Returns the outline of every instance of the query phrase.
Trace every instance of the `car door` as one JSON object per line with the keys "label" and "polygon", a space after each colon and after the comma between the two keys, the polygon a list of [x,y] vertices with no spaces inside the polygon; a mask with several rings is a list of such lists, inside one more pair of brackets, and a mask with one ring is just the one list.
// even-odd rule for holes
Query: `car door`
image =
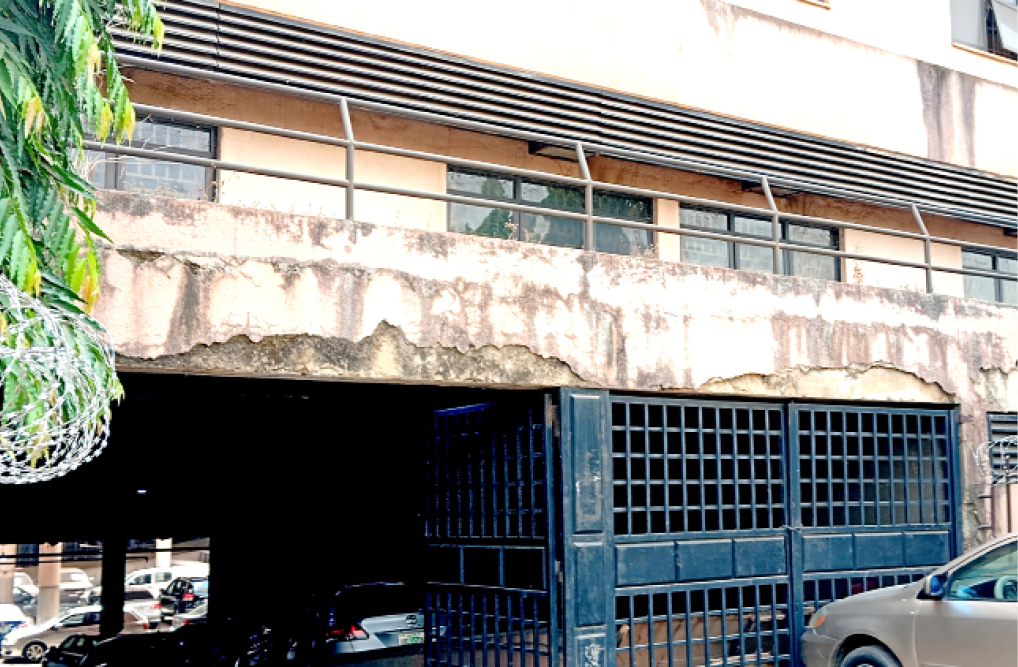
{"label": "car door", "polygon": [[928,599],[920,601],[915,622],[915,645],[918,662],[923,667],[1014,667],[1018,662],[1018,542],[1010,542],[981,555],[948,573],[944,597],[939,600]]}

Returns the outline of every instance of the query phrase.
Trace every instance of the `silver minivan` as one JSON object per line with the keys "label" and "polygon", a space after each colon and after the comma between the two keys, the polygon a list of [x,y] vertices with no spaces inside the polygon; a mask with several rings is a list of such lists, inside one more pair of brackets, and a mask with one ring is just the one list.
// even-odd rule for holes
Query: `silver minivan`
{"label": "silver minivan", "polygon": [[941,667],[1015,667],[1018,663],[1018,532],[992,541],[942,566],[917,583],[874,590],[833,602],[814,612],[802,640],[803,659],[807,667],[915,667],[934,665]]}

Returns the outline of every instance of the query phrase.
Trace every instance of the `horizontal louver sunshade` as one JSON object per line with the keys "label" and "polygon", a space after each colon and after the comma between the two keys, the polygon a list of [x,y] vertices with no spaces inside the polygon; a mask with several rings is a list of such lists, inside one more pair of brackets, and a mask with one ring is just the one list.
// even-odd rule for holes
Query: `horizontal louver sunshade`
{"label": "horizontal louver sunshade", "polygon": [[847,197],[895,200],[919,205],[922,209],[1006,227],[1014,227],[1018,186],[1015,181],[949,165],[875,151],[551,79],[287,19],[242,8],[198,0],[172,0],[161,4],[166,28],[166,44],[157,60],[144,45],[118,38],[118,48],[122,54],[152,58],[152,69],[165,62],[309,90],[346,95],[352,98],[445,115],[453,125],[458,118],[554,135],[570,141],[580,140],[696,161],[705,167],[734,168],[796,183],[802,191],[834,190]]}

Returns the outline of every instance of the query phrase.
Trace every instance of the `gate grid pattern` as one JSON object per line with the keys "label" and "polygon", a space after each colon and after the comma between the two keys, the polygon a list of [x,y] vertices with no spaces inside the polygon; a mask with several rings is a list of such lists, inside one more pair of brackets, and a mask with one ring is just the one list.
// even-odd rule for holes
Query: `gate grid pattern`
{"label": "gate grid pattern", "polygon": [[558,652],[549,649],[557,627],[553,578],[549,575],[554,557],[554,516],[552,444],[544,422],[545,403],[533,400],[519,404],[488,404],[435,412],[431,423],[425,520],[428,557],[425,611],[425,656],[428,667],[557,667]]}
{"label": "gate grid pattern", "polygon": [[960,546],[953,526],[955,506],[954,422],[950,411],[805,404],[739,403],[610,395],[609,424],[615,579],[614,651],[618,667],[684,667],[716,665],[798,665],[798,639],[811,612],[826,602],[876,587],[912,581],[953,556]]}

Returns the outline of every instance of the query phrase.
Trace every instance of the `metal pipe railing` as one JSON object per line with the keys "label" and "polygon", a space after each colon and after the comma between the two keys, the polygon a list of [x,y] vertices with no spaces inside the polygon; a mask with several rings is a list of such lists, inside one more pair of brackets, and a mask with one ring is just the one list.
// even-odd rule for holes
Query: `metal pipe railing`
{"label": "metal pipe railing", "polygon": [[[326,177],[314,174],[179,154],[163,150],[86,141],[83,148],[119,155],[155,159],[345,188],[345,217],[355,219],[355,194],[357,190],[493,208],[582,221],[584,230],[583,247],[588,250],[596,249],[595,226],[601,224],[772,248],[774,274],[782,273],[782,251],[796,251],[923,270],[926,278],[926,292],[933,293],[933,273],[937,272],[997,278],[1012,276],[1003,272],[934,265],[932,261],[932,243],[999,252],[1001,247],[930,236],[917,205],[910,205],[912,215],[919,228],[919,233],[779,211],[772,189],[774,183],[791,185],[778,179],[730,170],[733,177],[760,182],[768,207],[762,208],[598,181],[592,178],[586,154],[604,147],[579,141],[573,143],[581,174],[579,178],[355,140],[349,108],[354,104],[341,96],[338,101],[344,134],[343,138],[140,104],[135,105],[136,113],[186,122],[230,128],[345,148],[345,178]],[[358,150],[404,157],[576,186],[584,188],[584,209],[582,213],[548,207],[419,190],[357,180],[354,169]],[[720,208],[770,219],[771,235],[769,239],[738,236],[691,228],[661,226],[644,222],[594,215],[594,190],[676,201],[682,204]],[[917,262],[797,244],[781,240],[781,221],[791,221],[867,232],[921,241],[924,249],[923,262]],[[533,140],[556,140],[551,137],[528,132],[500,132]],[[669,159],[663,161],[688,170],[694,166],[688,161]],[[357,102],[358,108],[376,108],[385,105]]]}
{"label": "metal pipe railing", "polygon": [[[345,99],[351,107],[414,119],[419,121],[506,137],[570,147],[575,143],[575,139],[565,139],[551,135],[493,124],[378,102],[374,102],[308,88],[296,88],[288,84],[252,79],[248,77],[197,68],[125,54],[118,54],[118,61],[124,66],[133,66],[179,76],[218,82],[245,88],[265,91],[338,105]],[[630,149],[616,145],[599,143],[580,138],[586,148],[600,154],[684,170],[758,182],[763,175],[752,171],[664,155],[651,151]],[[770,176],[771,185],[908,210],[913,202],[889,196],[844,190],[794,178]],[[946,208],[928,208],[929,212],[951,216],[951,209]],[[967,213],[971,219],[987,219],[984,215]]]}

